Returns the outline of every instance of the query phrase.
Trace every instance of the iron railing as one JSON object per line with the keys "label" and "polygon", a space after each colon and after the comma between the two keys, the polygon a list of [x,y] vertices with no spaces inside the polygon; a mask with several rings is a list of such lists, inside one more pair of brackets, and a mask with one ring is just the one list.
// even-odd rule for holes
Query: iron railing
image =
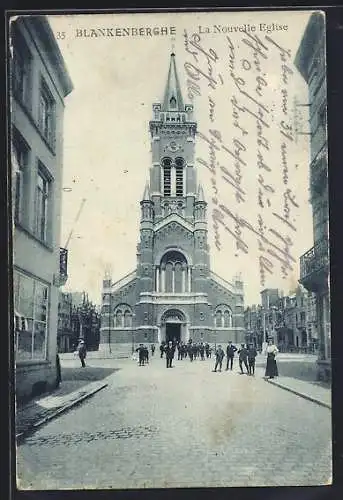
{"label": "iron railing", "polygon": [[300,279],[303,280],[311,276],[312,274],[321,270],[328,266],[329,259],[328,248],[328,241],[325,239],[323,239],[315,245],[304,254],[300,258]]}

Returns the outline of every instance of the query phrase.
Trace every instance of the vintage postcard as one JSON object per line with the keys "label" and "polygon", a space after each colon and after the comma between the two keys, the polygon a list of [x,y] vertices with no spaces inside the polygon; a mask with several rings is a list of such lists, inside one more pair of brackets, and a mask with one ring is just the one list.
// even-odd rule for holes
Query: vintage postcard
{"label": "vintage postcard", "polygon": [[325,13],[311,10],[279,11],[118,13],[19,15],[10,17],[9,41],[13,255],[13,337],[16,367],[16,419],[17,485],[20,490],[107,489],[320,485],[331,484],[331,365],[327,161]]}

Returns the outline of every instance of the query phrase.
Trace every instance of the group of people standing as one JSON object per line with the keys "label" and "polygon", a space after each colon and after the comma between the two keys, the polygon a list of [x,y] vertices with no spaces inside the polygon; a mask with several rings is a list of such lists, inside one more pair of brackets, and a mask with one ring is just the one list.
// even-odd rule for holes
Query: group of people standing
{"label": "group of people standing", "polygon": [[[233,362],[235,354],[237,351],[239,361],[240,373],[242,374],[244,373],[243,364],[248,375],[254,375],[255,371],[255,362],[257,354],[257,351],[254,344],[244,344],[242,343],[239,349],[229,341],[226,351],[227,360],[226,367],[226,371],[233,369]],[[224,350],[223,350],[221,345],[219,345],[215,353],[216,362],[213,372],[222,371],[222,363],[225,356]]]}
{"label": "group of people standing", "polygon": [[[253,343],[246,344],[242,343],[239,349],[229,341],[226,351],[227,359],[226,370],[233,370],[233,362],[235,354],[237,351],[240,371],[240,374],[244,374],[244,367],[247,375],[255,375],[255,365],[257,354],[257,350]],[[278,376],[278,370],[275,358],[278,352],[277,348],[274,344],[272,339],[269,339],[266,351],[267,357],[267,363],[265,373],[265,378],[273,378]],[[215,352],[215,363],[214,372],[222,372],[222,365],[225,354],[221,345],[220,344]]]}
{"label": "group of people standing", "polygon": [[[204,361],[207,358],[211,358],[212,349],[208,343],[195,343],[190,339],[187,344],[183,342],[163,341],[160,346],[160,357],[166,359],[166,367],[171,369],[176,350],[179,361],[189,357],[191,362],[199,358]],[[246,344],[242,343],[238,349],[230,340],[226,349],[226,371],[232,371],[234,362],[235,355],[237,352],[239,365],[240,374],[254,375],[256,359],[258,353],[256,348],[253,343]],[[267,359],[265,377],[273,378],[279,375],[275,358],[278,351],[271,338],[266,349]],[[213,372],[221,372],[225,353],[220,344],[215,350],[215,364]],[[149,362],[149,351],[147,347],[142,344],[136,349],[139,356],[139,367]],[[151,354],[154,355],[155,349],[155,345],[151,344]]]}
{"label": "group of people standing", "polygon": [[187,344],[183,342],[171,341],[170,340],[167,344],[164,340],[161,344],[160,349],[160,357],[163,358],[164,354],[167,354],[167,350],[170,344],[171,344],[174,350],[174,355],[177,350],[177,359],[180,360],[186,359],[188,357],[190,361],[194,361],[198,358],[204,361],[205,357],[210,358],[212,354],[212,349],[208,343],[195,343],[190,339]]}
{"label": "group of people standing", "polygon": [[[144,366],[144,365],[149,363],[149,352],[148,347],[141,343],[137,349],[136,348],[136,352],[138,352],[139,366]],[[150,347],[151,351],[151,355],[154,356],[155,349],[155,345],[153,343]]]}

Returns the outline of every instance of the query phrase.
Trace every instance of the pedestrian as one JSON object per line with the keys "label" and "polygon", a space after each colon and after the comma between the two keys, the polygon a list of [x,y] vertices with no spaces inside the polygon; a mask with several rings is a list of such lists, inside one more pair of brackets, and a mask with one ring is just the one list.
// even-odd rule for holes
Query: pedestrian
{"label": "pedestrian", "polygon": [[190,342],[188,345],[188,353],[191,363],[193,360],[193,346]]}
{"label": "pedestrian", "polygon": [[175,349],[175,348],[173,344],[170,340],[165,350],[166,354],[166,366],[167,368],[171,368],[172,366],[172,361],[174,357]]}
{"label": "pedestrian", "polygon": [[254,375],[255,373],[255,362],[257,354],[257,351],[253,343],[250,343],[248,349],[248,361],[249,375]]}
{"label": "pedestrian", "polygon": [[160,346],[160,355],[161,359],[163,358],[164,350],[164,342],[162,342]]}
{"label": "pedestrian", "polygon": [[182,346],[180,342],[178,342],[177,345],[178,356],[178,360],[181,360],[182,358]]}
{"label": "pedestrian", "polygon": [[151,355],[154,356],[155,349],[155,345],[153,343],[151,346]]}
{"label": "pedestrian", "polygon": [[219,372],[223,371],[222,370],[222,362],[225,355],[221,345],[219,345],[215,353],[216,360],[215,367],[213,371],[216,372],[217,370],[218,365],[219,367]]}
{"label": "pedestrian", "polygon": [[187,347],[183,342],[181,345],[181,359],[183,360],[187,355]]}
{"label": "pedestrian", "polygon": [[273,339],[269,339],[268,341],[268,345],[266,349],[267,359],[266,369],[265,373],[265,377],[272,379],[273,378],[278,376],[278,371],[277,364],[275,358],[278,352],[279,352],[276,346],[273,341]]}
{"label": "pedestrian", "polygon": [[136,348],[136,352],[138,352],[139,360],[139,366],[144,366],[145,356],[145,349],[142,343],[141,343],[137,349]]}
{"label": "pedestrian", "polygon": [[143,349],[144,362],[148,364],[149,362],[149,351],[147,346],[144,346]]}
{"label": "pedestrian", "polygon": [[86,366],[85,361],[85,360],[87,353],[86,347],[85,343],[83,339],[80,339],[78,346],[78,355],[81,362],[81,366],[84,367]]}
{"label": "pedestrian", "polygon": [[227,360],[226,371],[229,370],[229,363],[230,365],[230,370],[234,369],[233,368],[233,364],[234,354],[237,350],[237,347],[232,344],[232,341],[229,341],[226,351],[227,355]]}
{"label": "pedestrian", "polygon": [[60,385],[62,379],[61,376],[61,367],[59,354],[57,352],[56,357],[56,386],[54,387],[58,388]]}
{"label": "pedestrian", "polygon": [[193,346],[193,360],[196,360],[198,352],[198,347],[196,343],[194,343]]}
{"label": "pedestrian", "polygon": [[205,360],[205,348],[203,343],[201,343],[199,348],[201,359],[201,360]]}
{"label": "pedestrian", "polygon": [[245,367],[246,369],[248,375],[249,373],[249,371],[247,359],[248,355],[248,351],[245,345],[246,344],[241,344],[241,348],[238,350],[239,358],[239,366],[242,374],[244,373],[243,370],[243,362]]}
{"label": "pedestrian", "polygon": [[210,347],[208,343],[206,343],[205,346],[206,358],[209,358],[209,353],[210,355],[209,350],[210,352]]}

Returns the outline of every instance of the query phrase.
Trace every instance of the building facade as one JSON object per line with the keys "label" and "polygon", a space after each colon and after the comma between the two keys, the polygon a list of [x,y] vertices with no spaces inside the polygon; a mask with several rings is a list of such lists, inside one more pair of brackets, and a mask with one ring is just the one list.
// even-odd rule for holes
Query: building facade
{"label": "building facade", "polygon": [[314,246],[300,257],[300,283],[308,290],[316,294],[316,307],[317,327],[319,344],[318,373],[318,379],[331,379],[331,342],[330,319],[329,273],[328,192],[327,134],[327,124],[326,111],[327,105],[325,39],[325,19],[322,13],[313,13],[310,19],[296,55],[295,64],[301,74],[308,85],[309,101],[310,147],[311,152],[310,167],[310,199],[312,207]]}
{"label": "building facade", "polygon": [[11,59],[10,63],[11,77],[11,160],[12,187],[13,249],[14,342],[16,371],[16,394],[18,399],[44,391],[56,383],[56,368],[58,305],[59,286],[67,280],[67,251],[60,248],[60,236],[63,128],[64,98],[72,91],[72,84],[56,41],[45,16],[22,16],[11,22]]}
{"label": "building facade", "polygon": [[244,322],[247,334],[247,341],[254,342],[256,346],[261,348],[263,344],[268,338],[272,337],[282,352],[297,352],[316,353],[318,344],[315,295],[311,292],[308,292],[303,286],[298,286],[295,291],[286,296],[275,289],[266,289],[261,292],[261,299],[262,305],[253,305],[246,308],[244,316]]}
{"label": "building facade", "polygon": [[243,282],[238,277],[231,283],[224,280],[211,271],[207,230],[207,205],[202,187],[197,184],[194,151],[197,126],[193,116],[193,106],[184,104],[176,68],[175,55],[172,53],[163,102],[153,105],[153,118],[149,124],[151,137],[152,163],[150,170],[150,180],[147,184],[140,204],[141,208],[140,233],[137,249],[137,268],[114,284],[109,276],[103,281],[101,334],[100,349],[110,350],[120,343],[134,345],[139,342],[159,342],[171,340],[215,342],[244,341],[243,315],[244,311]]}

